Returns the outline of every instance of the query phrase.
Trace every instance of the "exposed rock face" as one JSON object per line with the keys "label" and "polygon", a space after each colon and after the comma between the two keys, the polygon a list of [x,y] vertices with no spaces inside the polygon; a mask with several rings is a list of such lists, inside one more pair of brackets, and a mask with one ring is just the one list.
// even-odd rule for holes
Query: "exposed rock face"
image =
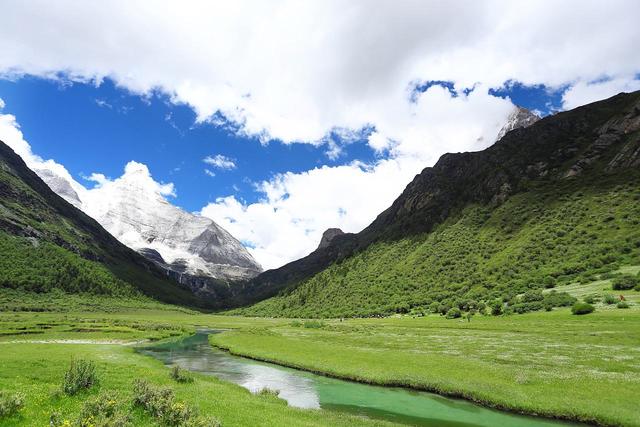
{"label": "exposed rock face", "polygon": [[324,232],[318,247],[318,249],[326,247],[330,245],[332,240],[337,236],[340,235],[344,234],[344,233],[341,229],[337,228],[329,228]]}
{"label": "exposed rock face", "polygon": [[82,204],[78,194],[67,180],[59,176],[54,172],[47,169],[38,169],[33,171],[57,194],[73,205],[79,208]]}
{"label": "exposed rock face", "polygon": [[516,129],[528,127],[529,126],[541,119],[539,116],[526,109],[521,107],[517,107],[515,111],[510,114],[505,125],[501,128],[495,141],[499,141],[501,139],[509,132]]}
{"label": "exposed rock face", "polygon": [[[121,178],[103,185],[99,191],[87,191],[75,197],[80,201],[80,208],[100,223],[103,227],[124,244],[138,251],[159,265],[180,282],[189,286],[196,282],[200,284],[208,279],[235,280],[252,278],[263,270],[238,240],[210,219],[189,213],[169,203],[157,189],[145,165],[130,163]],[[72,189],[71,183],[64,184],[64,179],[49,171],[38,170],[38,174],[55,191],[61,191],[61,195],[71,202],[73,195],[67,190]]]}
{"label": "exposed rock face", "polygon": [[582,173],[617,173],[621,170],[640,166],[640,91],[629,94],[620,94],[612,98],[538,120],[530,126],[513,129],[492,146],[480,152],[444,154],[433,167],[425,168],[406,188],[400,196],[366,228],[358,234],[344,234],[335,236],[327,246],[321,247],[307,256],[277,269],[264,272],[245,285],[241,296],[236,296],[236,303],[252,302],[272,296],[283,289],[293,287],[332,264],[345,258],[377,241],[388,239],[397,239],[431,231],[436,226],[471,203],[501,203],[533,181],[543,179],[547,181],[570,179]]}
{"label": "exposed rock face", "polygon": [[[95,262],[104,267],[119,279],[149,296],[169,303],[188,305],[206,305],[184,287],[167,278],[167,274],[155,264],[121,243],[109,233],[96,221],[55,193],[34,171],[30,170],[22,159],[8,146],[0,141],[0,233],[28,241],[35,248],[44,243],[55,245],[68,253],[71,259],[77,257]],[[77,193],[68,191],[70,187],[53,180],[54,187],[65,191],[65,195],[73,200],[77,199]],[[42,277],[29,277],[30,272],[25,272],[27,278],[37,283]],[[60,284],[54,282],[50,286],[57,287]],[[43,173],[46,177],[51,178],[51,174]],[[11,252],[2,255],[11,256]],[[40,260],[32,260],[37,264]]]}

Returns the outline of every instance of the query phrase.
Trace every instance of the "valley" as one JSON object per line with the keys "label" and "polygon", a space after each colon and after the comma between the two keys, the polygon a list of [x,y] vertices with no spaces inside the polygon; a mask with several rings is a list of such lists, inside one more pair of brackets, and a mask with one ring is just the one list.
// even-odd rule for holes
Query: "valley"
{"label": "valley", "polygon": [[[254,318],[205,314],[151,302],[136,307],[129,300],[105,299],[96,311],[87,311],[82,305],[68,306],[69,311],[55,312],[38,307],[38,296],[26,293],[18,299],[23,302],[32,301],[27,312],[5,298],[0,319],[0,389],[24,394],[24,408],[18,413],[2,420],[0,425],[45,425],[53,412],[74,423],[86,402],[110,390],[123,407],[127,407],[133,396],[132,384],[136,377],[173,388],[179,399],[218,419],[222,425],[253,426],[259,416],[262,425],[392,425],[369,414],[370,420],[331,409],[295,409],[279,398],[252,394],[239,386],[200,373],[196,365],[192,383],[179,383],[169,377],[171,369],[158,361],[137,352],[136,348],[176,340],[194,334],[198,328],[224,330],[208,337],[212,345],[249,358],[364,383],[433,391],[444,395],[457,396],[489,406],[519,412],[606,425],[640,425],[634,399],[640,383],[638,341],[640,337],[640,313],[637,304],[626,310],[606,308],[604,303],[598,305],[596,312],[586,316],[573,316],[568,308],[505,317],[477,316],[470,320],[452,320],[433,314],[422,317],[402,316],[380,319],[309,320]],[[94,360],[100,381],[98,385],[71,397],[60,393],[60,384],[72,358]],[[130,414],[137,425],[154,425],[153,418],[136,409]]]}
{"label": "valley", "polygon": [[[56,179],[48,184],[7,145],[0,143],[0,425],[67,427],[153,425],[196,427],[243,426],[306,426],[425,425],[459,427],[498,425],[640,425],[636,402],[640,375],[640,92],[633,92],[535,120],[526,127],[515,127],[484,151],[446,154],[415,177],[394,202],[359,233],[346,233],[331,227],[309,255],[265,272],[241,242],[211,220],[171,206],[157,187],[150,194],[139,187],[156,185],[143,164],[128,163],[124,179],[103,182],[114,194],[99,196],[100,213],[75,206],[88,196],[80,191],[69,201],[69,188]],[[314,404],[296,404],[296,388],[272,380],[285,377],[310,386]]]}

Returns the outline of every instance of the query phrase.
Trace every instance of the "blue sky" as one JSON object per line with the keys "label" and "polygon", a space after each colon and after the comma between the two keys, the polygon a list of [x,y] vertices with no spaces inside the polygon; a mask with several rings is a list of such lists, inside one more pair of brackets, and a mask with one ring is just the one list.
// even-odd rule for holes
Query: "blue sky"
{"label": "blue sky", "polygon": [[[415,175],[447,152],[480,150],[491,145],[515,104],[545,114],[640,89],[639,17],[640,1],[585,2],[581,0],[522,2],[452,0],[447,2],[374,0],[352,0],[348,3],[330,0],[252,2],[244,0],[183,3],[134,0],[117,3],[56,0],[55,5],[46,1],[6,2],[0,34],[0,96],[6,105],[0,113],[0,130],[45,159],[54,159],[82,183],[82,176],[98,172],[114,179],[120,177],[127,162],[134,160],[147,166],[156,182],[174,183],[177,195],[171,202],[211,218],[252,248],[251,254],[266,267],[274,267],[312,252],[326,228],[335,227],[358,233],[393,202]],[[233,160],[236,167],[206,175],[203,158],[220,155]],[[14,128],[19,124],[24,140]]]}
{"label": "blue sky", "polygon": [[[255,183],[271,179],[276,174],[289,172],[298,173],[324,165],[344,165],[356,160],[369,163],[380,157],[367,144],[366,137],[343,144],[335,133],[332,138],[340,144],[341,154],[335,159],[328,157],[326,144],[285,144],[276,139],[263,144],[256,138],[236,135],[231,128],[206,122],[197,124],[195,114],[189,106],[172,104],[167,96],[159,93],[149,97],[141,97],[116,86],[108,79],[98,86],[93,84],[61,82],[30,77],[16,80],[0,80],[0,96],[7,104],[3,112],[15,115],[34,152],[44,158],[52,158],[64,165],[78,181],[89,187],[95,184],[83,178],[95,172],[114,178],[120,176],[126,163],[133,160],[146,164],[157,181],[175,183],[177,194],[174,203],[190,211],[198,211],[210,201],[232,194],[248,203],[256,202],[262,195],[255,187]],[[551,91],[543,86],[530,87],[514,84],[492,91],[496,96],[509,97],[519,105],[547,114],[559,106],[562,93]],[[233,160],[237,166],[229,170],[216,169],[202,162],[206,156],[222,155]],[[432,82],[421,87],[422,91],[435,84],[454,89],[446,82]],[[215,173],[214,177],[206,175],[205,168]]]}
{"label": "blue sky", "polygon": [[[3,112],[15,115],[27,140],[35,153],[46,159],[51,158],[64,165],[77,180],[89,188],[95,183],[82,179],[95,171],[113,179],[120,176],[126,163],[133,160],[146,164],[157,181],[174,182],[178,196],[171,201],[189,211],[197,211],[216,198],[233,194],[248,203],[255,202],[261,195],[256,189],[254,183],[268,180],[278,173],[305,171],[325,164],[334,165],[346,164],[355,159],[367,162],[373,160],[375,154],[362,139],[342,146],[342,153],[334,160],[325,155],[328,147],[309,144],[283,144],[275,139],[264,145],[256,138],[237,136],[232,130],[209,123],[196,123],[196,115],[189,106],[172,104],[166,96],[158,93],[144,98],[117,87],[108,79],[98,86],[80,83],[65,83],[37,78],[29,77],[13,81],[0,79],[0,96],[6,104]],[[229,170],[216,169],[202,162],[206,156],[222,155],[235,161],[236,168]],[[205,173],[206,168],[214,172],[214,178]]]}

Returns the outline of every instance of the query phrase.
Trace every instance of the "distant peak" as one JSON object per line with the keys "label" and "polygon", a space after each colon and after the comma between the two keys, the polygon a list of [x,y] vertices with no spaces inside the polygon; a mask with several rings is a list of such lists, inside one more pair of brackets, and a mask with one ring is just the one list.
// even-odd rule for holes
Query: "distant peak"
{"label": "distant peak", "polygon": [[339,235],[345,234],[341,229],[337,228],[329,228],[323,233],[318,249],[323,248],[329,246],[334,238]]}
{"label": "distant peak", "polygon": [[512,111],[508,117],[506,122],[501,129],[496,137],[496,141],[499,141],[503,137],[509,132],[515,129],[528,127],[542,118],[540,116],[525,108],[519,106],[515,106],[517,107]]}

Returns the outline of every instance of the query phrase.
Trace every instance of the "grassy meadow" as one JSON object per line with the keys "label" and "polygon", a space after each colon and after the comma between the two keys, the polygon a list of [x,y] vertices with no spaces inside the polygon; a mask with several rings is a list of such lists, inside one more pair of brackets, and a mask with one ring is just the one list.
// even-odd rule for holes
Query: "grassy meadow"
{"label": "grassy meadow", "polygon": [[640,313],[637,309],[613,310],[604,309],[585,316],[570,315],[569,308],[551,311],[501,317],[482,316],[473,318],[470,322],[433,316],[419,318],[355,319],[341,321],[293,321],[285,325],[243,328],[209,337],[212,343],[233,353],[338,377],[383,385],[404,386],[464,397],[485,404],[513,410],[609,425],[640,425],[640,414],[637,409],[637,399],[640,386]]}
{"label": "grassy meadow", "polygon": [[[107,397],[118,412],[128,414],[130,425],[158,425],[158,420],[142,409],[132,405],[134,379],[144,379],[154,385],[170,387],[174,391],[176,404],[196,408],[202,419],[202,424],[193,423],[180,425],[211,427],[217,425],[209,418],[213,417],[223,426],[298,426],[359,426],[363,425],[380,426],[392,424],[321,410],[304,410],[288,407],[285,402],[273,396],[252,394],[239,386],[208,376],[193,374],[194,382],[179,383],[170,378],[170,369],[155,359],[135,352],[134,345],[142,340],[151,341],[170,339],[192,333],[195,325],[225,328],[276,325],[273,321],[260,321],[205,315],[156,303],[155,307],[131,309],[126,302],[122,307],[114,300],[102,301],[111,308],[111,312],[46,312],[4,311],[0,313],[0,391],[10,396],[20,393],[24,406],[12,415],[0,417],[0,426],[49,426],[52,416],[60,426],[119,425],[115,424],[101,424],[97,421],[80,423],[80,418],[91,402]],[[61,392],[65,372],[74,358],[94,361],[99,382],[89,389],[70,396]],[[34,296],[23,294],[24,300]]]}
{"label": "grassy meadow", "polygon": [[[223,333],[209,336],[212,344],[237,354],[342,378],[384,385],[404,386],[464,397],[484,404],[517,411],[611,425],[640,425],[636,404],[640,381],[640,307],[634,303],[627,309],[612,308],[603,302],[595,302],[596,312],[582,316],[571,315],[568,307],[545,312],[496,316],[474,316],[471,321],[435,315],[368,319],[328,320],[274,319],[210,315],[146,300],[126,301],[113,298],[85,297],[66,298],[61,295],[34,294],[3,289],[0,293],[0,392],[10,395],[21,393],[25,405],[13,415],[0,417],[0,426],[47,426],[52,415],[63,425],[89,425],[76,423],[92,400],[108,398],[136,425],[157,425],[157,419],[138,406],[132,406],[134,381],[141,378],[159,386],[169,386],[174,392],[176,402],[196,409],[202,416],[213,417],[224,426],[254,426],[258,418],[261,425],[338,425],[390,425],[385,423],[323,410],[301,410],[289,407],[279,398],[251,394],[239,386],[194,373],[195,382],[179,383],[169,378],[170,368],[156,360],[135,352],[134,345],[144,342],[174,339],[193,333],[197,327],[229,329]],[[73,357],[94,361],[100,384],[70,397],[61,392],[62,380]],[[566,291],[580,297],[611,292],[605,281],[583,285],[590,290],[579,296],[578,285],[567,285]],[[625,291],[629,301],[638,301],[638,291]]]}

